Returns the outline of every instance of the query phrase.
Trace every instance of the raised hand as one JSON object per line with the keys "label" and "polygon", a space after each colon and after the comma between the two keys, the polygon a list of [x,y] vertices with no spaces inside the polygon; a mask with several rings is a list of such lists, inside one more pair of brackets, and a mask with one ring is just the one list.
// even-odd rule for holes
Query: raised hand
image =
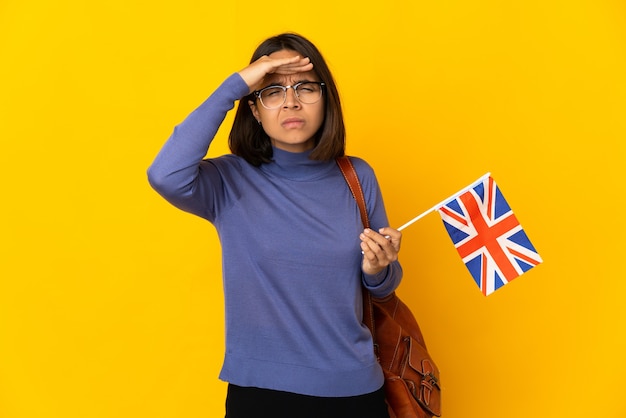
{"label": "raised hand", "polygon": [[313,70],[313,65],[308,57],[303,58],[299,56],[295,56],[283,58],[275,58],[265,55],[260,58],[239,72],[240,75],[250,88],[250,92],[254,91],[261,87],[264,79],[267,75],[274,74],[288,75]]}

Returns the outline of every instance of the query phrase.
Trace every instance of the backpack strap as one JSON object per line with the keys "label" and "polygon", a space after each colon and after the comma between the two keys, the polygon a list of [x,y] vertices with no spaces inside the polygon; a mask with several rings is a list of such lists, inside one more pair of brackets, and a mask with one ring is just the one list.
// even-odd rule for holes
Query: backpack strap
{"label": "backpack strap", "polygon": [[[370,228],[369,217],[366,209],[366,205],[362,188],[356,171],[351,161],[347,155],[336,159],[338,165],[358,205],[362,221],[364,228]],[[363,321],[373,335],[375,335],[375,323],[373,301],[371,293],[362,287],[363,305]],[[379,354],[378,344],[374,342],[374,350],[378,360]]]}
{"label": "backpack strap", "polygon": [[364,195],[357,173],[348,155],[335,159],[358,205],[363,225],[365,228],[369,228],[370,226]]}

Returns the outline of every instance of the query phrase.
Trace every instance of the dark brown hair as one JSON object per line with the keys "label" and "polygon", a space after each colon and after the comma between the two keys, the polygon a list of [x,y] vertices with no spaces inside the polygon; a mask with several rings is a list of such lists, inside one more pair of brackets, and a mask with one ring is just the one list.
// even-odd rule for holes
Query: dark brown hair
{"label": "dark brown hair", "polygon": [[[270,38],[261,43],[252,56],[250,64],[265,55],[269,55],[280,50],[291,50],[297,52],[303,57],[308,57],[314,66],[313,70],[325,85],[324,97],[325,103],[325,113],[322,125],[315,135],[315,147],[310,155],[310,159],[328,161],[344,155],[345,148],[345,129],[339,95],[332,75],[323,57],[315,45],[305,38],[297,34],[291,33],[285,33]],[[229,137],[229,145],[232,153],[242,157],[251,164],[256,166],[271,162],[273,153],[270,140],[253,115],[248,102],[257,100],[253,93],[241,99],[239,103]]]}

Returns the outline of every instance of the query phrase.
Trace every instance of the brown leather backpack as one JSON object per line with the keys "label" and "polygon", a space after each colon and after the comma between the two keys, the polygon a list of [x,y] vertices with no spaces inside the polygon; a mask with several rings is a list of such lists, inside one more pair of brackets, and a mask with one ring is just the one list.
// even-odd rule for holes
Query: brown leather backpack
{"label": "brown leather backpack", "polygon": [[[374,298],[367,289],[363,289],[364,321],[372,333],[376,355],[385,375],[385,392],[391,418],[430,418],[434,416],[441,416],[441,392],[439,370],[427,350],[421,330],[411,311],[398,297],[395,292],[384,298]],[[369,220],[361,187],[355,169],[347,156],[336,160],[358,204],[364,227],[369,228]]]}

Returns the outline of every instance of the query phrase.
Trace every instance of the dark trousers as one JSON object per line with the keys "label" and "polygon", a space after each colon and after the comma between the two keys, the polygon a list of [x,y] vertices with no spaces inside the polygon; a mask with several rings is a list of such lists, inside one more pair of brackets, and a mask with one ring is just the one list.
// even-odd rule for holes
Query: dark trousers
{"label": "dark trousers", "polygon": [[320,397],[303,395],[286,392],[250,387],[242,387],[229,384],[226,402],[226,418],[389,418],[383,389],[369,394],[347,397]]}

